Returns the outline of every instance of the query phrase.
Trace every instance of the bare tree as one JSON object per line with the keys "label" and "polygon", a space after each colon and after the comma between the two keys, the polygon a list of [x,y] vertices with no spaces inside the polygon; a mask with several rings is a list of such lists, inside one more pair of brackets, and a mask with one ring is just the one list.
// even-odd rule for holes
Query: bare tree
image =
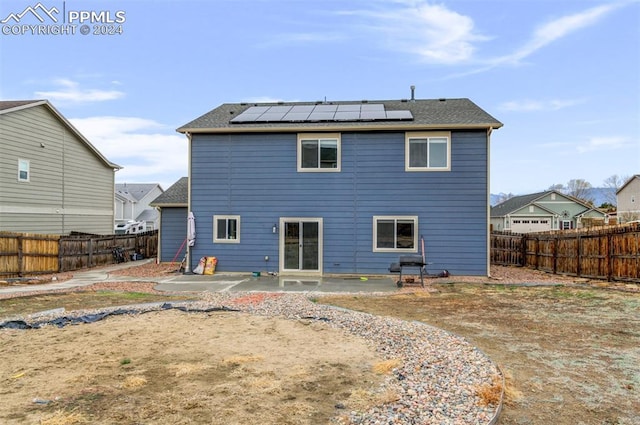
{"label": "bare tree", "polygon": [[615,174],[603,180],[604,187],[608,189],[605,194],[605,198],[608,203],[615,206],[617,203],[616,191],[630,178],[627,176],[619,176]]}
{"label": "bare tree", "polygon": [[553,184],[547,189],[550,190],[555,190],[560,192],[564,192],[564,185],[562,184]]}
{"label": "bare tree", "polygon": [[499,194],[498,195],[496,204],[500,204],[514,197],[515,196],[513,193],[509,193],[507,194],[502,192]]}
{"label": "bare tree", "polygon": [[594,199],[590,195],[590,189],[592,189],[592,185],[584,179],[571,179],[567,184],[567,194],[586,202],[593,205]]}

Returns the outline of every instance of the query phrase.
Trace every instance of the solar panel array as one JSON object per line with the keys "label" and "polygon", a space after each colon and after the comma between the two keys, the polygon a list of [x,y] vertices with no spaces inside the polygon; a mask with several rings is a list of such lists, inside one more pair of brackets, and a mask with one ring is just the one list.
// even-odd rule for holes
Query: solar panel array
{"label": "solar panel array", "polygon": [[389,120],[412,120],[413,116],[409,110],[400,110],[386,111],[383,104],[318,104],[314,105],[304,105],[252,106],[229,121],[233,123],[256,123],[279,122],[310,122],[333,121],[366,121]]}

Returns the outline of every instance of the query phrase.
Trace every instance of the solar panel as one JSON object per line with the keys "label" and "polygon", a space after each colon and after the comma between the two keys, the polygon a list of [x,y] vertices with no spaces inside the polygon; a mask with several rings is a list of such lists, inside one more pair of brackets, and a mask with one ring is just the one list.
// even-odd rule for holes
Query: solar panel
{"label": "solar panel", "polygon": [[331,112],[315,111],[315,110],[308,116],[308,121],[330,121],[334,120],[335,112]]}
{"label": "solar panel", "polygon": [[283,117],[285,116],[285,112],[273,112],[269,111],[263,114],[254,121],[259,122],[277,122],[282,121]]}
{"label": "solar panel", "polygon": [[361,111],[384,111],[384,105],[382,104],[362,104],[361,107]]}
{"label": "solar panel", "polygon": [[333,112],[337,111],[337,109],[338,105],[333,105],[319,104],[315,106],[314,111],[315,112]]}
{"label": "solar panel", "polygon": [[348,104],[344,105],[338,105],[337,111],[340,112],[352,111],[357,112],[359,113],[361,109],[361,105],[359,104]]}
{"label": "solar panel", "polygon": [[385,109],[381,110],[375,110],[367,111],[363,110],[360,115],[360,119],[363,120],[382,120],[386,119],[386,114],[384,110]]}
{"label": "solar panel", "polygon": [[339,111],[335,113],[334,118],[337,121],[358,121],[360,117],[360,111]]}
{"label": "solar panel", "polygon": [[372,103],[363,103],[361,104],[321,104],[299,105],[252,106],[237,116],[231,119],[229,123],[282,122],[288,122],[353,121],[402,120],[413,120],[411,111],[403,110],[386,111],[384,104]]}
{"label": "solar panel", "polygon": [[308,118],[310,114],[309,112],[289,112],[283,117],[282,121],[307,121]]}
{"label": "solar panel", "polygon": [[398,110],[396,111],[386,111],[386,117],[387,119],[398,120],[409,120],[413,119],[413,115],[412,117],[411,111],[405,110]]}

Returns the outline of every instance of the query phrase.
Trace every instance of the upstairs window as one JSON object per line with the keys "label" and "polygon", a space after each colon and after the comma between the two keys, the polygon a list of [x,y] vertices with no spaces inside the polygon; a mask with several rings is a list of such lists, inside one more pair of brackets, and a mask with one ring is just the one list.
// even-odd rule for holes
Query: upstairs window
{"label": "upstairs window", "polygon": [[373,252],[417,252],[417,240],[418,218],[415,216],[373,216],[373,237],[374,243]]}
{"label": "upstairs window", "polygon": [[340,147],[341,143],[339,134],[300,134],[298,137],[298,172],[340,172],[341,152]]}
{"label": "upstairs window", "polygon": [[406,171],[446,171],[450,170],[450,132],[422,132],[418,133],[407,133],[405,147],[405,167]]}
{"label": "upstairs window", "polygon": [[214,215],[213,222],[214,220],[214,242],[221,243],[240,243],[240,216],[234,215]]}
{"label": "upstairs window", "polygon": [[29,160],[19,159],[18,162],[18,181],[23,182],[29,182],[30,180],[30,162]]}

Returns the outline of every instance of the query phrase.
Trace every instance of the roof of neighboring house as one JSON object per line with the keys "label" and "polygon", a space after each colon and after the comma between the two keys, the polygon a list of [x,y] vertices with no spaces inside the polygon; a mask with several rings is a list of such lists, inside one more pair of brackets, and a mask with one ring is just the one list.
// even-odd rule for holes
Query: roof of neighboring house
{"label": "roof of neighboring house", "polygon": [[616,195],[617,194],[621,191],[629,184],[635,179],[639,179],[640,181],[640,174],[636,174],[630,178],[616,191]]}
{"label": "roof of neighboring house", "polygon": [[158,217],[158,211],[154,209],[149,208],[144,210],[140,213],[136,219],[138,221],[155,221]]}
{"label": "roof of neighboring house", "polygon": [[502,217],[533,203],[539,199],[544,197],[551,193],[555,193],[576,203],[581,205],[589,211],[592,210],[599,210],[574,197],[562,193],[555,190],[552,190],[525,195],[515,196],[495,206],[491,207],[490,217]]}
{"label": "roof of neighboring house", "polygon": [[139,201],[142,199],[155,188],[158,187],[162,190],[158,183],[119,183],[115,184],[115,188],[116,194],[127,198],[128,199],[132,199],[135,201]]}
{"label": "roof of neighboring house", "polygon": [[[356,101],[322,102],[238,103],[223,104],[177,129],[180,133],[216,133],[270,131],[324,131],[333,129],[350,130],[381,130],[401,129],[406,130],[417,129],[499,129],[503,124],[468,99],[435,99]],[[332,119],[312,121],[304,118],[300,121],[280,121],[276,118],[272,121],[238,122],[230,121],[252,107],[276,107],[320,105],[350,105],[357,108],[357,105],[372,105],[381,103],[386,111],[409,111],[412,119],[381,119],[367,120],[363,119],[343,120]]]}
{"label": "roof of neighboring house", "polygon": [[107,166],[116,170],[122,169],[123,167],[110,161],[99,152],[95,146],[94,146],[47,100],[9,100],[5,101],[0,101],[0,115],[6,114],[33,107],[40,106],[44,106],[65,126],[79,139]]}
{"label": "roof of neighboring house", "polygon": [[186,207],[188,204],[188,177],[182,177],[165,191],[150,203],[151,206],[162,207]]}

